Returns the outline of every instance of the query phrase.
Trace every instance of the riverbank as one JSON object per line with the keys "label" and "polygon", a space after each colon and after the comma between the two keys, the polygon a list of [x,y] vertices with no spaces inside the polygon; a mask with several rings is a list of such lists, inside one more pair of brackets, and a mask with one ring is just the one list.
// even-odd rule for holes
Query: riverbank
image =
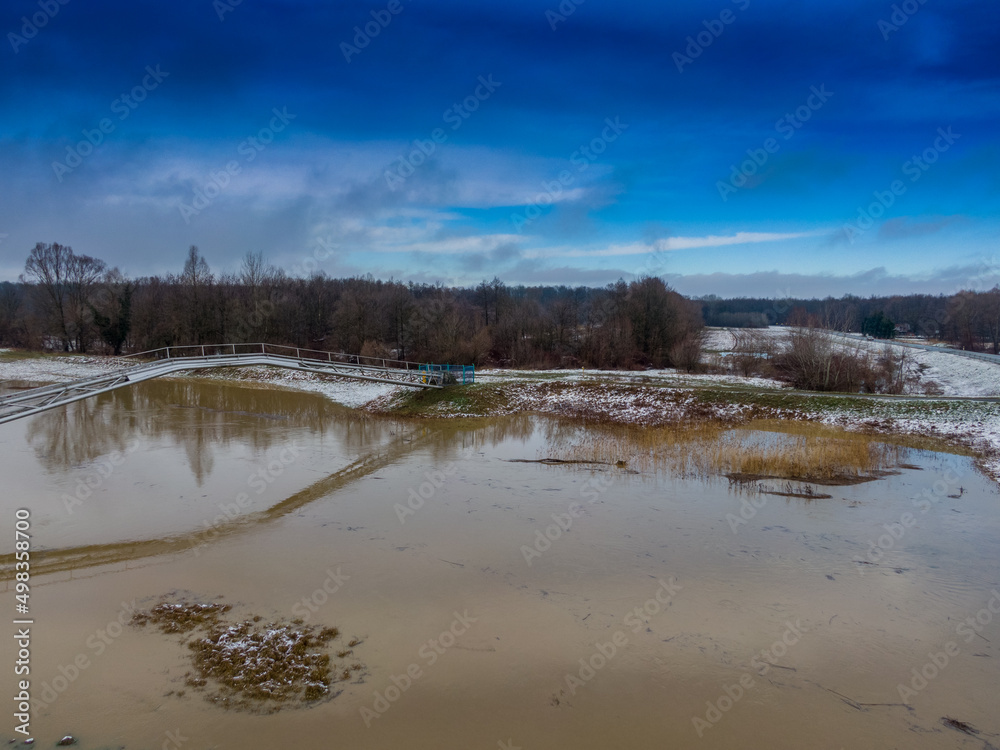
{"label": "riverbank", "polygon": [[[338,403],[376,415],[410,418],[482,418],[529,413],[569,417],[589,422],[659,426],[714,422],[734,427],[757,420],[787,420],[819,422],[852,430],[897,435],[958,447],[974,454],[982,470],[1000,482],[1000,402],[993,400],[906,396],[870,396],[793,391],[775,380],[714,374],[691,374],[670,370],[641,371],[557,370],[535,371],[485,370],[478,372],[476,384],[435,390],[418,390],[367,381],[353,381],[263,367],[249,367],[199,372],[182,377],[201,377],[249,386],[285,388],[319,393]],[[0,352],[0,383],[39,384],[107,374],[121,369],[120,360],[81,355],[39,355],[9,351]]]}
{"label": "riverbank", "polygon": [[656,426],[690,424],[710,420],[734,427],[759,420],[819,422],[853,431],[906,436],[936,447],[947,444],[973,453],[984,472],[1000,482],[1000,403],[995,401],[905,397],[871,397],[842,394],[807,393],[784,388],[774,382],[725,376],[692,376],[667,372],[660,376],[598,373],[575,373],[564,375],[529,373],[489,374],[475,385],[437,391],[399,392],[374,399],[363,407],[370,412],[399,416],[448,418],[487,417],[518,413],[533,413],[566,416],[591,422]]}

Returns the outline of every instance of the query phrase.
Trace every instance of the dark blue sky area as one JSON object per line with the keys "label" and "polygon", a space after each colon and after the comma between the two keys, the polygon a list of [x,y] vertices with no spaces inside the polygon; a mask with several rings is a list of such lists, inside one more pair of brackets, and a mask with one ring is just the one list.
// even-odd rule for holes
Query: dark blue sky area
{"label": "dark blue sky area", "polygon": [[16,278],[33,243],[57,241],[105,259],[133,275],[178,271],[188,244],[198,244],[216,271],[233,269],[247,250],[259,250],[290,273],[324,272],[465,284],[496,275],[511,283],[598,284],[642,274],[663,275],[682,292],[779,296],[926,291],[946,293],[1000,282],[997,241],[1000,211],[1000,30],[994,3],[933,0],[822,3],[745,0],[685,3],[679,8],[651,2],[345,2],[230,0],[164,3],[9,0],[0,13],[0,278]]}

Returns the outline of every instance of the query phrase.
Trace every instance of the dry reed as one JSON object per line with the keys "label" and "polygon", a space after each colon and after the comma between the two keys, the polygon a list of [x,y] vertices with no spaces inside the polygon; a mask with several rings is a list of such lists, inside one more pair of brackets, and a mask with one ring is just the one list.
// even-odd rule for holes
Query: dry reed
{"label": "dry reed", "polygon": [[906,448],[881,442],[871,435],[833,430],[822,426],[798,428],[788,432],[724,428],[717,425],[704,423],[680,428],[607,428],[591,434],[579,442],[563,444],[554,454],[565,460],[620,463],[639,471],[665,471],[679,477],[703,477],[723,475],[735,480],[770,478],[791,479],[824,484],[845,484],[877,478],[899,463]]}

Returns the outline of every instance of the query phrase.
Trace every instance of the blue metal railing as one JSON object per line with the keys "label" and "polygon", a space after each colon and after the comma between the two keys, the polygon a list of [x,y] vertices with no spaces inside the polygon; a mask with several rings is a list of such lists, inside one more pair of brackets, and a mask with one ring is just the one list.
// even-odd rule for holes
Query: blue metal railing
{"label": "blue metal railing", "polygon": [[[420,365],[420,370],[430,372],[442,372],[453,376],[455,384],[471,384],[475,382],[475,365],[446,365],[428,364],[426,365]],[[444,384],[449,384],[450,378],[444,378]]]}

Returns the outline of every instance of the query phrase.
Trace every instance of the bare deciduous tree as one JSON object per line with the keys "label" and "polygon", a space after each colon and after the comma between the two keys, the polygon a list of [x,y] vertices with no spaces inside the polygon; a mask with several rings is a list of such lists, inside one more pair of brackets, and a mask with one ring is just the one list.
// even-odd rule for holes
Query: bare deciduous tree
{"label": "bare deciduous tree", "polygon": [[54,244],[37,243],[28,256],[25,266],[25,277],[36,285],[40,293],[41,304],[56,334],[60,338],[63,351],[69,351],[71,344],[66,299],[67,286],[73,254],[71,247]]}

